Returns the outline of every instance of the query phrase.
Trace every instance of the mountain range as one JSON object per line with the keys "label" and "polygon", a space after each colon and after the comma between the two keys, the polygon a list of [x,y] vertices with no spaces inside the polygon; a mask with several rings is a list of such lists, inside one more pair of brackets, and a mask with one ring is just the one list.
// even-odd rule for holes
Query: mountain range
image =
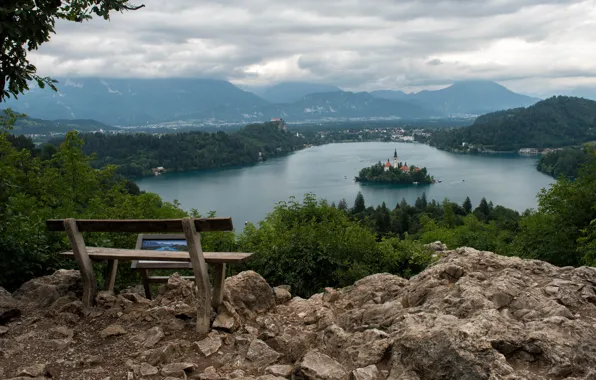
{"label": "mountain range", "polygon": [[482,81],[457,82],[445,89],[408,94],[398,91],[348,92],[334,86],[314,83],[290,82],[256,90],[261,96],[241,89],[225,80],[176,78],[156,79],[57,78],[59,92],[34,88],[17,99],[9,99],[5,105],[34,118],[51,119],[92,119],[115,126],[142,126],[166,123],[182,123],[197,125],[245,124],[280,117],[289,122],[394,119],[420,119],[471,116],[493,111],[516,107],[525,107],[535,103],[538,99],[515,93],[494,82]]}

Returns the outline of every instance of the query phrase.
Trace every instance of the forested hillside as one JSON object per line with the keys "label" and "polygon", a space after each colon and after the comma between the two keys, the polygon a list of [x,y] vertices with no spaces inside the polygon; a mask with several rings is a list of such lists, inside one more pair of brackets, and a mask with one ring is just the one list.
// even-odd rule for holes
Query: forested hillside
{"label": "forested hillside", "polygon": [[430,144],[442,149],[458,151],[516,151],[522,148],[536,148],[540,149],[561,147],[578,144],[596,139],[596,101],[572,97],[557,96],[537,103],[527,108],[519,108],[491,113],[478,117],[473,125],[453,130],[437,132],[430,138]]}
{"label": "forested hillside", "polygon": [[538,162],[537,169],[542,172],[550,175],[556,178],[562,175],[569,178],[576,178],[582,165],[585,165],[588,161],[593,159],[593,156],[589,153],[595,149],[592,147],[586,146],[582,148],[568,148],[552,152],[542,156]]}
{"label": "forested hillside", "polygon": [[[116,164],[118,173],[130,178],[152,175],[152,168],[163,166],[166,171],[179,171],[205,169],[247,164],[258,162],[260,153],[264,159],[289,153],[303,147],[305,140],[283,129],[278,122],[249,125],[233,133],[215,132],[193,132],[157,135],[145,134],[108,134],[94,133],[81,135],[85,142],[82,149],[85,154],[94,154],[93,166],[98,168]],[[57,145],[62,141],[56,140],[51,143]]]}

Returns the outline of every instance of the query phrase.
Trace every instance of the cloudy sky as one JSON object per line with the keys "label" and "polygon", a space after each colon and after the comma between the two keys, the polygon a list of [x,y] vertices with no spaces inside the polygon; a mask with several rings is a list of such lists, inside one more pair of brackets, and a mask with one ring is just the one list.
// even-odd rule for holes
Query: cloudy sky
{"label": "cloudy sky", "polygon": [[291,80],[315,81],[334,84],[348,90],[401,89],[407,91],[443,87],[454,80],[473,79],[496,80],[516,91],[543,96],[583,87],[596,89],[596,0],[331,0],[146,0],[144,9],[123,14],[114,14],[111,21],[96,20],[82,24],[60,23],[52,40],[30,56],[42,75],[67,76],[142,77],[214,77],[227,79],[239,85],[259,85]]}

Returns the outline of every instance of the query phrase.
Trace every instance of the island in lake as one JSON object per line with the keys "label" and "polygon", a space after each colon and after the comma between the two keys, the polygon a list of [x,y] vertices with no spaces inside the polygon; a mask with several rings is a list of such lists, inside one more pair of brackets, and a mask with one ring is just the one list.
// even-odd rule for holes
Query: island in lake
{"label": "island in lake", "polygon": [[426,168],[420,168],[413,165],[409,166],[405,163],[398,162],[397,152],[395,149],[394,156],[393,165],[391,164],[389,158],[385,164],[379,162],[373,166],[361,169],[358,176],[354,178],[357,182],[370,183],[410,184],[429,184],[434,182],[433,177],[429,176]]}

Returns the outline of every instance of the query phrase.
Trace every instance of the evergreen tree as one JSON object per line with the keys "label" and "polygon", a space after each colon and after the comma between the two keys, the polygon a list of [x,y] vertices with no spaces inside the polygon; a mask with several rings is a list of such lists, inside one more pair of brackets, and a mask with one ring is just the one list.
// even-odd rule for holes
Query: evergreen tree
{"label": "evergreen tree", "polygon": [[339,209],[337,210],[346,211],[348,208],[347,203],[345,199],[346,198],[342,198],[338,203],[337,208]]}
{"label": "evergreen tree", "polygon": [[352,211],[356,214],[365,211],[366,207],[364,198],[361,192],[358,192],[358,193],[355,200],[354,206]]}
{"label": "evergreen tree", "polygon": [[465,201],[463,203],[463,208],[466,215],[470,213],[472,210],[472,206],[471,201],[469,197],[466,197]]}

